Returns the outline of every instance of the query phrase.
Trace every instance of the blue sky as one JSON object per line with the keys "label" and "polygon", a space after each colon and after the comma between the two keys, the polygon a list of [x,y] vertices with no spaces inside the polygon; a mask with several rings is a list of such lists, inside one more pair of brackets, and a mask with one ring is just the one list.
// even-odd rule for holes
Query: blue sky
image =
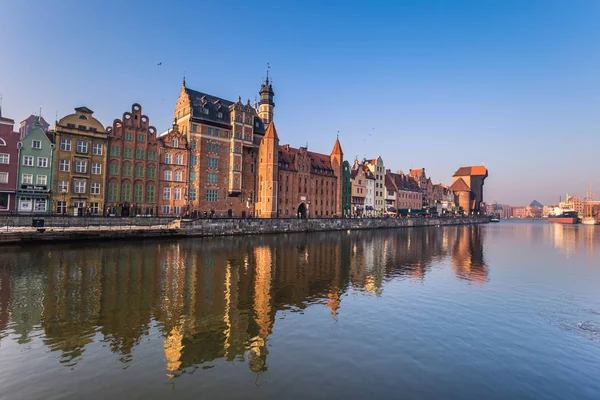
{"label": "blue sky", "polygon": [[253,100],[265,75],[266,62],[270,62],[276,97],[275,120],[281,141],[296,146],[307,144],[314,151],[329,153],[338,130],[346,159],[382,156],[386,167],[394,170],[424,167],[435,182],[450,183],[453,172],[461,165],[486,165],[491,172],[485,187],[485,200],[520,205],[536,199],[546,204],[556,201],[566,192],[585,195],[591,181],[600,199],[600,48],[600,2],[595,0],[413,1],[356,2],[352,1],[191,1],[117,2],[0,0],[1,51],[0,92],[3,96],[3,116],[21,120],[43,105],[43,114],[49,122],[72,111],[75,106],[87,105],[104,125],[109,125],[136,101],[161,132],[170,125],[183,74],[191,88],[234,100],[239,96]]}

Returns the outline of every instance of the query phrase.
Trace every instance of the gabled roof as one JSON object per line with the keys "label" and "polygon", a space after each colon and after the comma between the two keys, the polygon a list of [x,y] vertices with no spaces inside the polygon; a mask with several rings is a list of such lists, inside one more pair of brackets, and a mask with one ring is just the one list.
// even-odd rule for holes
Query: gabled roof
{"label": "gabled roof", "polygon": [[342,155],[343,155],[343,151],[342,151],[340,143],[338,138],[335,143],[332,151],[331,154]]}
{"label": "gabled roof", "polygon": [[488,172],[486,168],[483,166],[471,166],[467,167],[461,167],[455,172],[453,176],[487,176]]}
{"label": "gabled roof", "polygon": [[464,180],[461,178],[460,178],[456,180],[450,187],[451,190],[456,192],[459,191],[469,191],[471,190]]}
{"label": "gabled roof", "polygon": [[409,170],[409,174],[410,176],[420,178],[422,175],[424,171],[424,168],[419,168],[421,169],[411,169]]}
{"label": "gabled roof", "polygon": [[295,164],[296,158],[302,151],[310,160],[310,173],[320,175],[334,176],[335,171],[333,169],[331,163],[330,156],[318,153],[308,151],[304,148],[299,149],[293,148],[288,145],[279,146],[278,157],[278,161],[281,165],[280,169],[283,170],[297,171]]}
{"label": "gabled roof", "polygon": [[93,111],[90,109],[84,106],[80,107],[75,108],[75,112],[76,111],[88,114],[93,114]]}
{"label": "gabled roof", "polygon": [[264,138],[270,138],[274,139],[279,140],[274,123],[275,122],[271,122],[268,126],[268,127],[264,136]]}

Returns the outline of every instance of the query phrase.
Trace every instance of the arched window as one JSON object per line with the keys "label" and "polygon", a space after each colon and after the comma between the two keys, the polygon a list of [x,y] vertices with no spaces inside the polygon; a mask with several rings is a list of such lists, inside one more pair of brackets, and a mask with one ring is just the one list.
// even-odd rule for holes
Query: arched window
{"label": "arched window", "polygon": [[6,142],[1,138],[0,139],[0,146],[6,146]]}

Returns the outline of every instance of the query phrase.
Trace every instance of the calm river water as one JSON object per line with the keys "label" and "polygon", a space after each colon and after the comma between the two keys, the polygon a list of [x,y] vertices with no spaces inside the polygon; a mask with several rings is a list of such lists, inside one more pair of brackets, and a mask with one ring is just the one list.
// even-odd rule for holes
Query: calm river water
{"label": "calm river water", "polygon": [[504,222],[492,225],[350,232],[114,243],[79,243],[0,248],[0,399],[157,399],[161,398],[330,399],[600,399],[600,227]]}

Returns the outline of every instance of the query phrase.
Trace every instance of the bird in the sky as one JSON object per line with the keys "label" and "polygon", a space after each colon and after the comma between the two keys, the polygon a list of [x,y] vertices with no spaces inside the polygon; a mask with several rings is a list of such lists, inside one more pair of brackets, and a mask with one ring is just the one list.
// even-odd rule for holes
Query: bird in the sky
{"label": "bird in the sky", "polygon": [[160,62],[156,65],[161,66],[162,64],[162,62]]}

